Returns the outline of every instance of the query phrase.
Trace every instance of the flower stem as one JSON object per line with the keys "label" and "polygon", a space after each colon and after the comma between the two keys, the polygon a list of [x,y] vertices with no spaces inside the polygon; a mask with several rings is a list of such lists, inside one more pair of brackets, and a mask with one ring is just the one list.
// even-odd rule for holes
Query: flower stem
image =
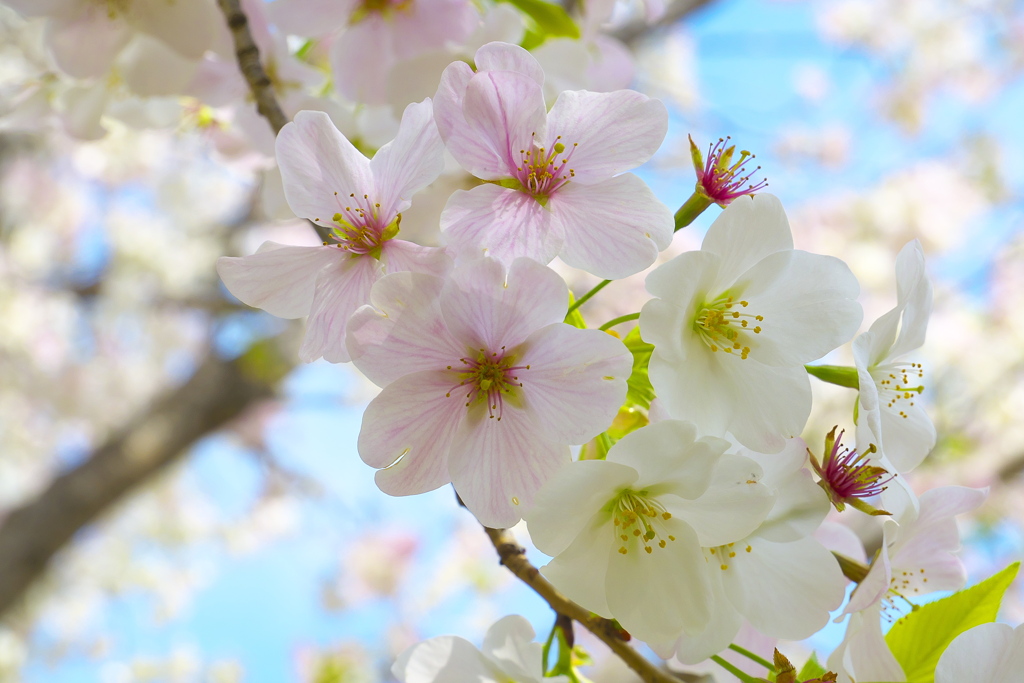
{"label": "flower stem", "polygon": [[761,665],[766,667],[769,671],[774,672],[775,668],[773,664],[767,660],[740,646],[735,644],[730,644],[728,648],[734,651]]}
{"label": "flower stem", "polygon": [[731,673],[736,677],[745,683],[758,683],[757,679],[747,674],[718,655],[713,655],[710,659]]}
{"label": "flower stem", "polygon": [[567,310],[567,316],[576,310],[606,286],[611,283],[611,280],[603,280],[574,302]]}
{"label": "flower stem", "polygon": [[678,210],[675,214],[674,219],[675,226],[674,230],[677,231],[689,225],[705,210],[713,203],[711,199],[695,191]]}
{"label": "flower stem", "polygon": [[640,316],[639,312],[618,317],[611,320],[600,326],[598,330],[605,331],[621,323],[633,320],[637,320]]}
{"label": "flower stem", "polygon": [[550,670],[548,666],[550,650],[557,631],[559,627],[557,620],[553,626],[550,633],[542,649],[542,669],[544,673],[544,676],[547,676]]}

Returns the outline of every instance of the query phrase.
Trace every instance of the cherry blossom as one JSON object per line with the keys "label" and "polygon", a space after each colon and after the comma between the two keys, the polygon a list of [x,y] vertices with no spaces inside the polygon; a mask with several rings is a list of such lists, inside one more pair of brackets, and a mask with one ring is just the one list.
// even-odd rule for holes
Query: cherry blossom
{"label": "cherry blossom", "polygon": [[921,494],[919,510],[909,509],[896,521],[888,520],[883,527],[883,544],[868,573],[853,593],[843,613],[851,616],[844,639],[828,659],[828,668],[840,673],[840,680],[897,681],[906,679],[902,669],[889,650],[882,633],[881,620],[895,610],[897,603],[908,604],[911,599],[936,591],[961,589],[966,581],[966,570],[954,553],[961,547],[955,516],[976,509],[985,499],[988,491],[948,485]]}
{"label": "cherry blossom", "polygon": [[763,521],[773,502],[773,495],[760,481],[762,468],[747,458],[726,453],[728,442],[714,437],[697,438],[694,426],[688,423],[668,419],[630,433],[611,448],[606,460],[582,460],[562,469],[538,493],[535,507],[524,516],[536,548],[555,558],[540,570],[557,588],[573,600],[604,617],[617,619],[633,636],[650,643],[671,642],[683,632],[697,636],[715,617],[711,580],[702,546],[726,546],[745,537]]}
{"label": "cherry blossom", "polygon": [[430,100],[407,107],[396,138],[368,160],[340,133],[324,112],[302,111],[282,129],[277,141],[277,154],[288,204],[295,213],[329,229],[333,242],[319,247],[296,247],[267,242],[253,255],[241,258],[223,257],[218,259],[217,270],[228,289],[243,302],[287,319],[309,315],[306,334],[299,355],[307,363],[322,356],[330,362],[348,362],[344,331],[349,316],[368,300],[372,284],[387,272],[410,271],[441,274],[450,266],[443,251],[396,239],[402,212],[410,206],[410,197],[438,177],[443,165],[441,142],[432,119]]}
{"label": "cherry blossom", "polygon": [[469,173],[488,182],[473,189],[453,193],[440,219],[443,233],[458,256],[475,257],[486,253],[507,263],[523,255],[546,264],[558,255],[568,264],[610,279],[625,277],[646,268],[672,240],[673,216],[638,176],[625,172],[646,162],[660,146],[667,130],[667,111],[662,103],[629,89],[606,93],[563,91],[548,113],[542,90],[544,74],[539,62],[523,49],[503,43],[491,43],[480,48],[475,55],[476,73],[467,63],[455,62],[445,70],[435,100],[435,118],[449,151]]}
{"label": "cherry blossom", "polygon": [[706,161],[691,137],[689,142],[692,161],[697,175],[696,192],[723,207],[740,197],[754,194],[768,185],[766,180],[754,183],[749,181],[761,167],[751,170],[746,167],[747,162],[755,156],[744,150],[740,152],[740,158],[734,162],[735,145],[729,145],[730,138],[719,139],[714,145],[710,146]]}
{"label": "cherry blossom", "polygon": [[577,329],[562,322],[567,310],[568,290],[563,280],[550,269],[527,259],[518,259],[508,270],[495,259],[481,259],[461,265],[447,278],[402,272],[385,277],[372,287],[371,305],[358,310],[348,325],[348,345],[354,365],[383,390],[365,410],[357,447],[364,462],[379,469],[375,479],[381,490],[394,496],[421,493],[452,482],[462,501],[482,524],[495,528],[512,526],[531,505],[537,489],[570,459],[568,445],[584,443],[609,426],[624,398],[632,358],[620,341],[602,331]]}
{"label": "cherry blossom", "polygon": [[[673,643],[655,645],[656,651],[666,657],[674,655],[683,663],[695,664],[727,648],[747,620],[761,634],[793,641],[809,637],[827,623],[830,611],[839,607],[843,601],[846,583],[838,564],[829,551],[811,536],[828,512],[828,499],[813,482],[806,468],[807,456],[805,444],[801,439],[790,439],[781,453],[766,455],[743,449],[737,452],[758,464],[764,471],[760,482],[774,493],[774,505],[764,522],[751,534],[722,546],[703,542],[713,601],[712,616],[706,628],[700,634],[684,635]],[[713,484],[696,503],[728,505],[733,501],[703,501],[720,494]]]}
{"label": "cherry blossom", "polygon": [[456,636],[440,636],[415,644],[400,654],[390,670],[401,683],[506,683],[513,680],[522,683],[569,683],[569,677],[560,675],[545,678],[542,659],[542,644],[533,641],[536,632],[526,619],[518,615],[510,615],[501,619],[490,627],[485,636],[482,649],[478,649],[468,641]]}
{"label": "cherry blossom", "polygon": [[1002,623],[988,623],[974,627],[956,637],[940,657],[935,672],[935,683],[958,683],[971,680],[993,683],[1016,683],[1024,670],[1024,626],[1013,627]]}
{"label": "cherry blossom", "polygon": [[789,225],[778,198],[762,193],[730,203],[709,229],[700,251],[686,252],[653,271],[646,280],[647,288],[656,298],[644,305],[639,321],[643,340],[656,345],[650,363],[650,381],[671,416],[693,421],[703,433],[721,435],[730,431],[741,444],[759,452],[777,452],[788,437],[800,434],[811,408],[811,392],[804,364],[821,357],[853,336],[863,314],[855,299],[859,283],[840,259],[794,250]]}

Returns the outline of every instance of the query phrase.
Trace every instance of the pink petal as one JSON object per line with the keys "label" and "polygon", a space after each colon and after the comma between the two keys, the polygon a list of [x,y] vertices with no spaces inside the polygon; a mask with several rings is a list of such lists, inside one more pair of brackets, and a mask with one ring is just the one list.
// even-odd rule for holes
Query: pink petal
{"label": "pink petal", "polygon": [[98,78],[106,75],[114,59],[131,38],[132,33],[123,20],[109,18],[105,8],[98,5],[89,7],[73,18],[65,19],[52,19],[46,25],[45,38],[56,63],[67,74],[75,78]]}
{"label": "pink petal", "polygon": [[382,205],[384,214],[393,215],[409,207],[411,196],[437,179],[444,167],[443,151],[444,147],[433,119],[431,100],[408,105],[405,110],[396,137],[377,151],[370,163],[370,169],[374,177],[377,193],[376,198]]}
{"label": "pink petal", "polygon": [[408,271],[444,277],[452,266],[452,260],[441,247],[428,247],[402,240],[394,239],[384,243],[382,250],[382,260],[384,264],[386,273]]}
{"label": "pink petal", "polygon": [[440,217],[441,228],[447,243],[459,258],[476,258],[487,254],[508,264],[517,258],[524,257],[546,264],[553,260],[563,246],[564,230],[556,217],[532,197],[522,192],[492,184],[485,184],[468,191],[458,190],[452,194]]}
{"label": "pink petal", "polygon": [[499,417],[490,418],[484,403],[476,403],[471,407],[454,440],[449,456],[449,471],[456,490],[467,507],[483,525],[493,528],[509,528],[519,521],[523,512],[531,508],[536,491],[561,467],[570,461],[568,446],[550,441],[540,436],[530,415],[508,404]]}
{"label": "pink petal", "polygon": [[674,223],[672,211],[658,200],[643,180],[632,174],[626,174],[592,185],[584,185],[571,182],[550,196],[548,208],[563,226],[565,239],[560,256],[568,265],[585,270],[601,278],[620,279],[636,273],[653,264],[659,252],[668,247],[672,240]]}
{"label": "pink petal", "polygon": [[329,59],[337,90],[348,99],[367,104],[378,105],[387,104],[387,77],[396,60],[395,36],[383,18],[378,15],[371,15],[336,36],[331,46]]}
{"label": "pink petal", "polygon": [[267,12],[272,22],[283,32],[309,38],[322,37],[346,24],[355,6],[355,0],[276,0],[267,5]]}
{"label": "pink petal", "polygon": [[368,405],[364,415],[358,441],[358,450],[363,462],[379,469],[374,479],[382,491],[391,495],[408,495],[430,491],[449,482],[448,465],[448,452],[458,428],[466,413],[460,397],[447,396],[454,382],[454,373],[442,370],[418,372],[407,375],[389,385]]}
{"label": "pink petal", "polygon": [[466,346],[452,337],[441,315],[437,302],[443,283],[442,278],[407,272],[402,272],[383,276],[373,287],[370,296],[373,307],[364,307],[353,315],[347,327],[347,343],[354,365],[374,383],[384,386],[409,373],[442,369],[457,362],[467,351]]}
{"label": "pink petal", "polygon": [[234,296],[247,305],[260,308],[280,318],[296,318],[308,315],[313,301],[317,276],[322,268],[348,256],[330,247],[293,247],[266,241],[255,254],[243,257],[220,257],[217,261],[217,270],[226,287]]}
{"label": "pink petal", "polygon": [[[467,125],[464,136],[455,134],[447,141],[449,151],[469,172],[484,179],[495,179],[511,176],[522,156],[522,151],[532,149],[534,140],[540,142],[546,139],[546,109],[541,87],[528,76],[513,72],[479,72],[468,82],[463,102],[463,112]],[[479,168],[476,159],[483,152],[471,149],[483,146],[494,160]],[[497,175],[488,172],[503,167],[505,171]]]}
{"label": "pink petal", "polygon": [[561,135],[567,150],[571,149],[570,166],[575,171],[574,181],[584,184],[593,184],[637,167],[649,160],[660,146],[667,132],[668,114],[664,104],[634,91],[621,90],[610,93],[598,93],[583,91],[565,91],[560,94],[548,117],[548,130],[552,136]]}
{"label": "pink petal", "polygon": [[532,334],[523,345],[523,354],[516,360],[516,365],[529,365],[530,369],[518,370],[518,376],[523,385],[516,393],[522,392],[526,406],[537,426],[548,438],[562,443],[582,444],[606,429],[611,423],[625,398],[626,381],[632,369],[632,357],[620,340],[598,330],[581,330],[562,323],[557,323],[545,327]]}
{"label": "pink petal", "polygon": [[479,14],[473,3],[467,0],[419,0],[411,4],[405,12],[397,13],[392,20],[391,29],[394,33],[395,54],[401,59],[409,59],[431,51],[444,49],[447,44],[460,44],[469,36],[479,23],[480,19]]}
{"label": "pink petal", "polygon": [[523,74],[535,81],[538,85],[544,86],[544,70],[534,56],[520,46],[502,42],[491,42],[480,47],[475,54],[474,60],[478,71],[511,71]]}
{"label": "pink petal", "polygon": [[326,113],[317,111],[301,111],[281,130],[276,143],[277,160],[281,171],[285,194],[290,207],[298,216],[311,219],[321,224],[331,224],[333,214],[345,209],[344,201],[352,192],[358,196],[376,192],[369,160],[358,151],[334,125]]}
{"label": "pink petal", "polygon": [[381,275],[380,263],[369,255],[341,259],[321,270],[316,281],[316,289],[310,311],[305,338],[299,352],[300,358],[306,362],[311,362],[322,356],[328,361],[334,363],[350,361],[350,357],[345,345],[345,330],[349,317],[361,306],[369,302],[371,286]]}
{"label": "pink petal", "polygon": [[563,320],[568,306],[568,290],[563,279],[549,268],[528,259],[517,259],[507,271],[501,263],[493,259],[479,259],[458,267],[446,283],[440,299],[440,308],[451,334],[468,348],[482,348],[493,353],[506,346],[510,352],[537,330]]}

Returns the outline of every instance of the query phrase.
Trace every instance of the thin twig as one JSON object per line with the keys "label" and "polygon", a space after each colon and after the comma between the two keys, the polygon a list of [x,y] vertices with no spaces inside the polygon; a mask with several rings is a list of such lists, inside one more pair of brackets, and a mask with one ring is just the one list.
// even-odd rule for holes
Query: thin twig
{"label": "thin twig", "polygon": [[655,666],[628,644],[623,632],[613,621],[595,615],[559,593],[525,557],[525,551],[508,530],[484,528],[498,554],[501,563],[549,604],[554,611],[579,623],[598,637],[646,683],[679,683],[679,680]]}

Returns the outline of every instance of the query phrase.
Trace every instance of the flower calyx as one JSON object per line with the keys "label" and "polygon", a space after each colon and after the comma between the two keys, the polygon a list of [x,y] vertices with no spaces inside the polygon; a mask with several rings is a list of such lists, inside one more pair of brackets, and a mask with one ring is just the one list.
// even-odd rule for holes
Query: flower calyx
{"label": "flower calyx", "polygon": [[831,672],[823,673],[820,677],[816,677],[812,679],[807,679],[801,682],[798,676],[796,669],[789,660],[775,648],[773,657],[776,673],[775,679],[776,683],[824,683],[837,681],[837,674]]}
{"label": "flower calyx", "polygon": [[808,449],[812,466],[819,477],[818,485],[825,491],[836,510],[842,512],[847,505],[870,515],[891,515],[888,511],[871,506],[864,499],[878,495],[887,488],[887,484],[895,478],[896,474],[891,474],[884,468],[871,464],[867,459],[870,454],[877,452],[877,448],[873,443],[859,455],[857,449],[850,449],[842,445],[843,430],[836,436],[837,425],[825,437],[822,461],[820,463],[813,453]]}
{"label": "flower calyx", "polygon": [[758,166],[750,171],[746,163],[756,157],[748,151],[740,150],[738,159],[734,161],[737,146],[728,144],[731,138],[721,138],[709,148],[706,160],[691,136],[689,140],[691,157],[697,177],[695,193],[709,199],[724,208],[736,198],[757,193],[768,185],[766,178],[756,183],[751,182],[751,177],[762,167]]}

